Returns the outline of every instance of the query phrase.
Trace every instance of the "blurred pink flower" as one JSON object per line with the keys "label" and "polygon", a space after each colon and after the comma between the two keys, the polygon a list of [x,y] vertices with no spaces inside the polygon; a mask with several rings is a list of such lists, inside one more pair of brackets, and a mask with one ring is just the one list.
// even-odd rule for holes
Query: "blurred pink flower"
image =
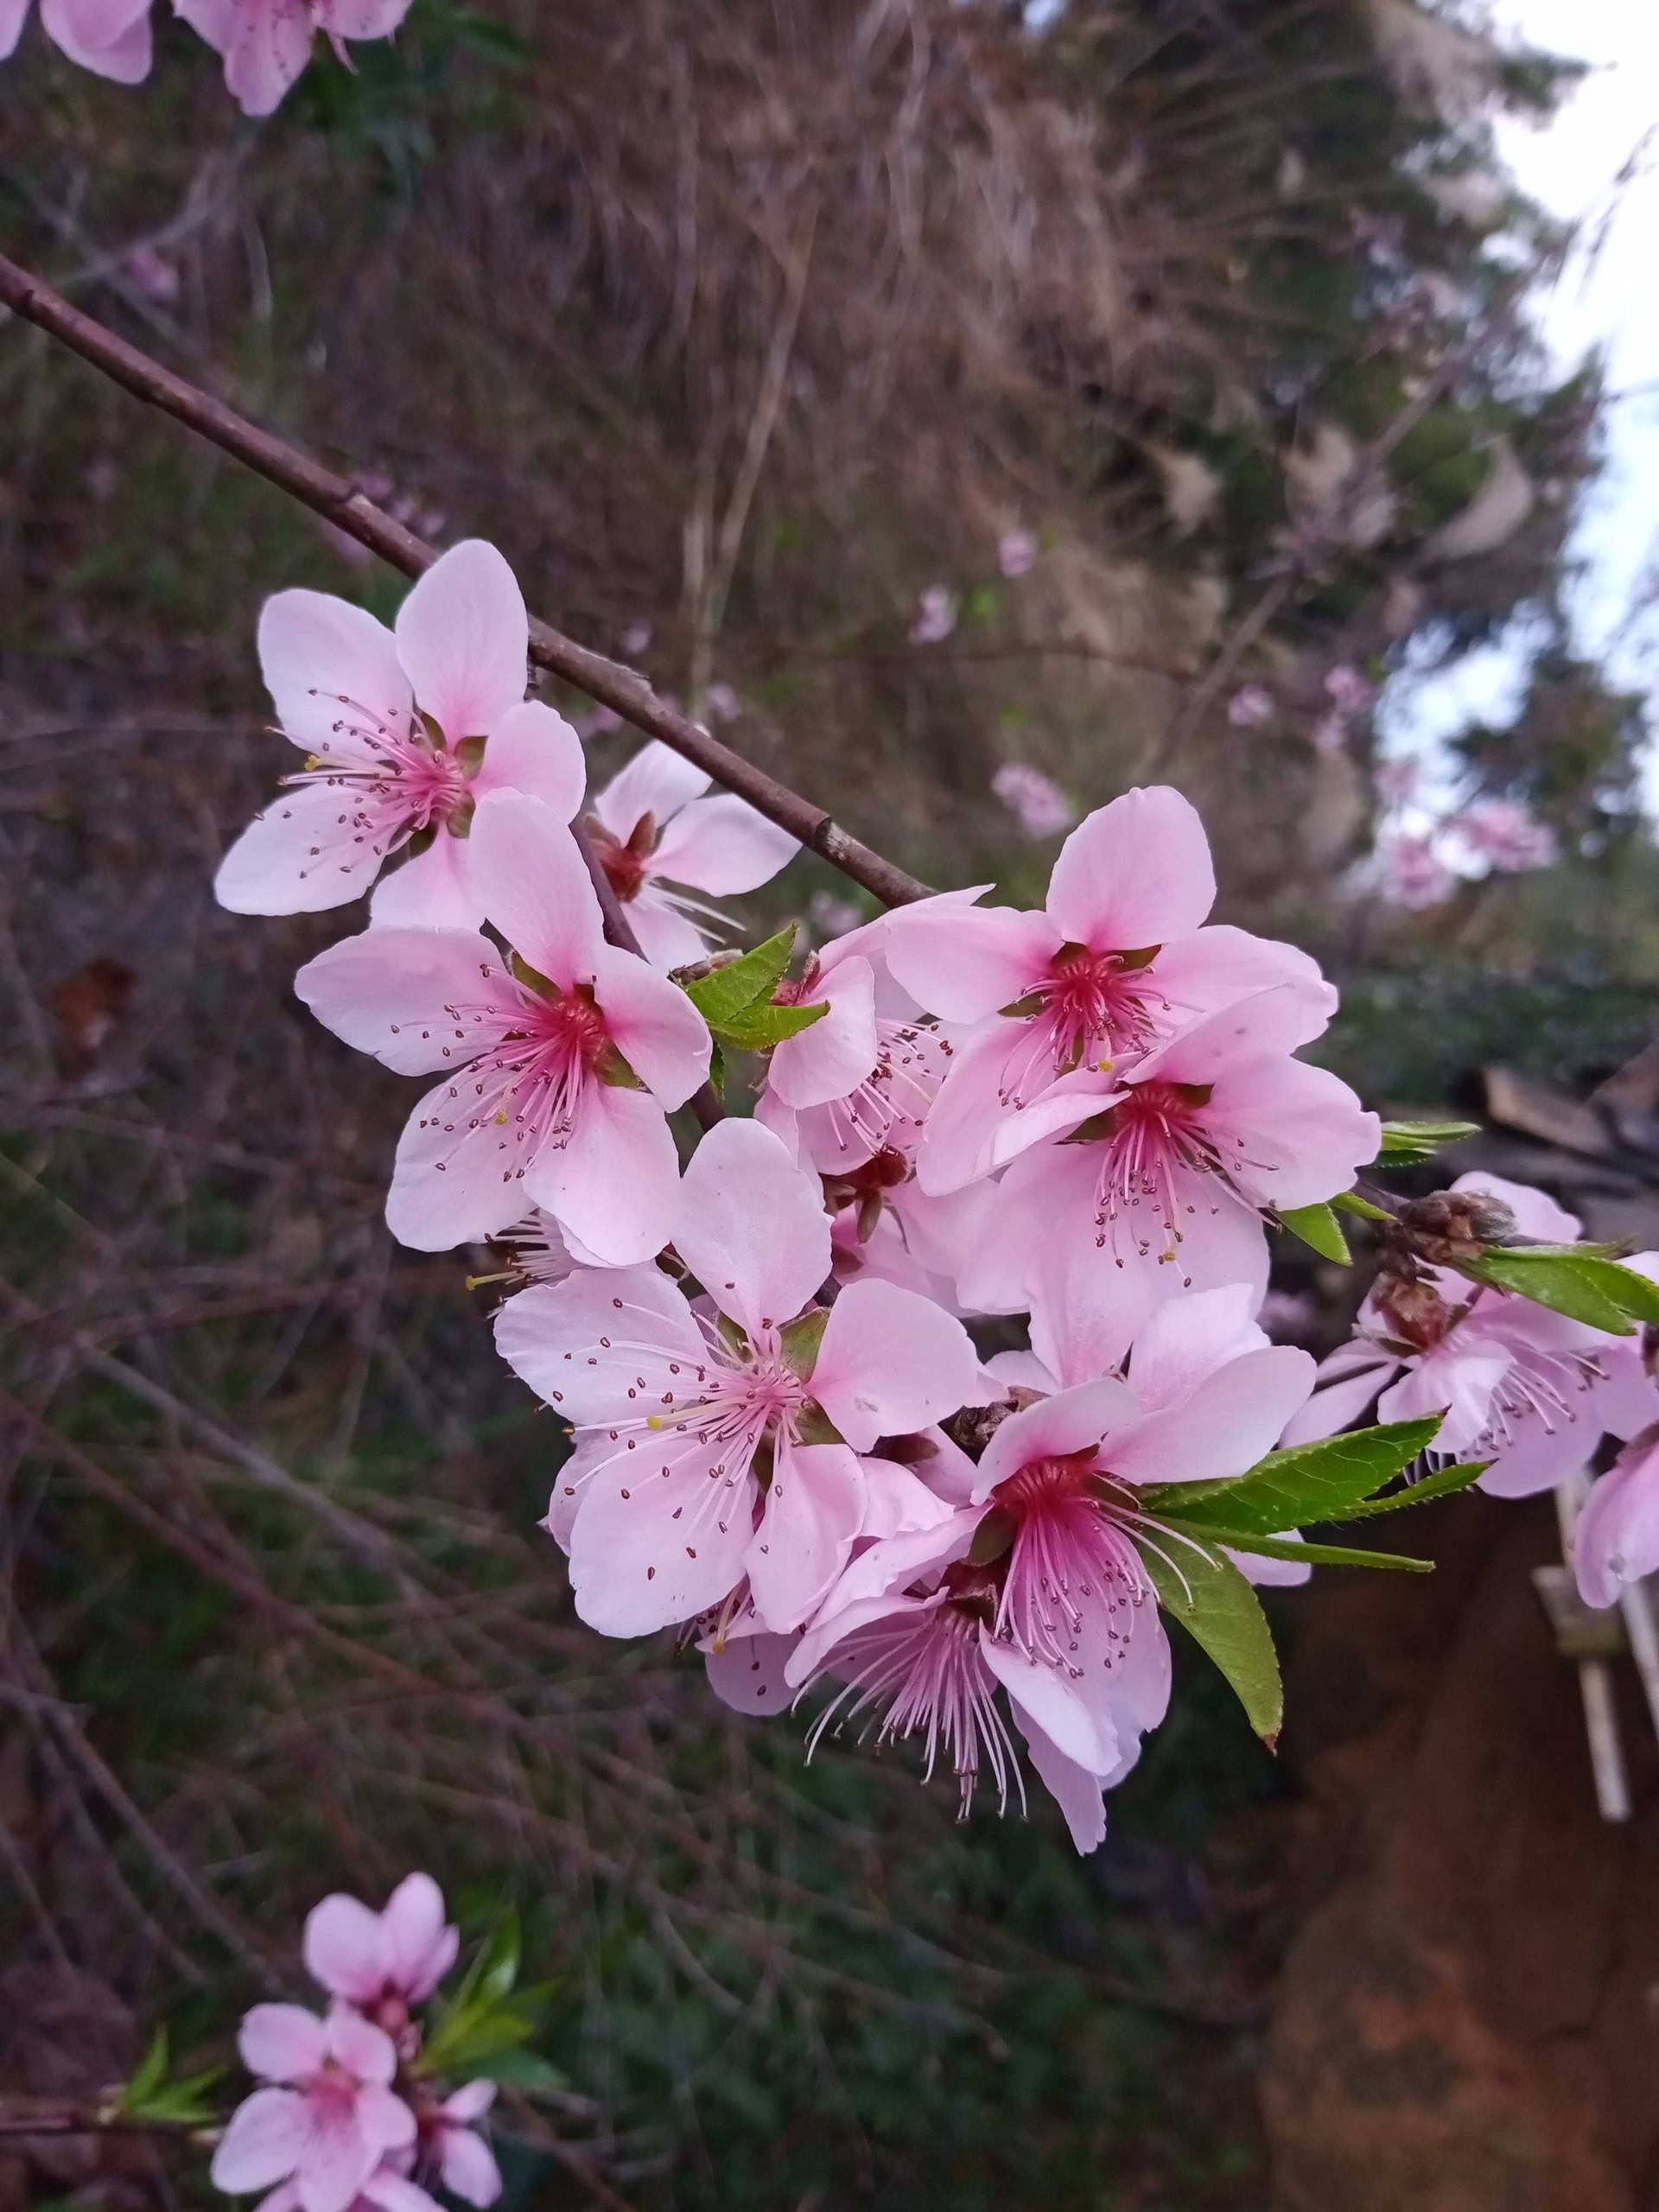
{"label": "blurred pink flower", "polygon": [[1246,683],[1235,691],[1228,702],[1226,711],[1229,724],[1236,728],[1250,728],[1262,726],[1273,718],[1275,704],[1270,693],[1260,683]]}
{"label": "blurred pink flower", "polygon": [[331,947],[300,969],[295,991],[333,1033],[403,1074],[444,1073],[410,1117],[399,1144],[386,1211],[394,1236],[419,1250],[499,1235],[534,1204],[550,1212],[582,1257],[620,1266],[653,1258],[666,1241],[678,1184],[677,1154],[664,1116],[684,1103],[707,1076],[711,1042],[702,1017],[683,993],[639,957],[605,943],[598,898],[573,839],[555,810],[517,792],[497,792],[478,804],[469,842],[490,920],[516,952],[512,964],[480,932],[457,929],[376,928]]}
{"label": "blurred pink flower", "polygon": [[1036,562],[1038,547],[1035,537],[1027,530],[1017,528],[1004,532],[998,540],[998,565],[1004,578],[1014,579],[1027,574]]}
{"label": "blurred pink flower", "polygon": [[1436,855],[1431,839],[1426,836],[1399,832],[1381,842],[1377,850],[1383,897],[1391,903],[1418,912],[1438,904],[1449,895],[1458,880],[1452,870]]}
{"label": "blurred pink flower", "polygon": [[179,298],[181,280],[177,266],[149,243],[141,243],[129,252],[122,266],[128,279],[142,296],[158,303],[168,303]]}
{"label": "blurred pink flower", "polygon": [[1347,664],[1339,664],[1326,673],[1324,687],[1338,715],[1345,719],[1362,714],[1370,709],[1376,698],[1376,687],[1358,671]]}
{"label": "blurred pink flower", "polygon": [[741,710],[741,702],[736,691],[729,683],[717,680],[709,684],[705,694],[705,703],[708,714],[714,720],[723,722],[734,719]]}
{"label": "blurred pink flower", "polygon": [[[1579,1588],[1586,1604],[1601,1609],[1617,1603],[1622,1588],[1659,1570],[1659,1422],[1658,1419],[1637,1436],[1609,1471],[1594,1482],[1577,1524],[1574,1538],[1574,1564]],[[1659,1394],[1656,1394],[1655,1414],[1659,1416]]]}
{"label": "blurred pink flower", "polygon": [[1400,758],[1380,762],[1375,772],[1377,791],[1385,801],[1395,804],[1404,804],[1413,798],[1421,781],[1421,763],[1414,759]]}
{"label": "blurred pink flower", "polygon": [[1473,802],[1449,823],[1470,847],[1497,873],[1525,872],[1549,866],[1559,858],[1559,846],[1553,829],[1538,819],[1522,801],[1507,798],[1491,798]]}
{"label": "blurred pink flower", "polygon": [[1027,764],[1009,762],[1000,766],[991,779],[992,791],[1015,817],[1027,834],[1037,839],[1058,835],[1071,827],[1076,818],[1076,810],[1057,784],[1044,772]]}
{"label": "blurred pink flower", "polygon": [[848,933],[860,926],[864,918],[862,911],[855,901],[827,891],[813,893],[808,902],[807,915],[815,930],[823,937],[836,937]]}
{"label": "blurred pink flower", "polygon": [[918,609],[909,632],[911,642],[920,645],[938,644],[950,637],[957,626],[957,608],[955,594],[943,583],[926,587],[919,594]]}
{"label": "blurred pink flower", "polygon": [[644,653],[651,643],[653,632],[652,624],[644,619],[636,620],[622,632],[620,641],[622,652],[632,658]]}
{"label": "blurred pink flower", "polygon": [[1347,724],[1340,715],[1333,712],[1321,716],[1315,721],[1310,732],[1310,741],[1316,754],[1322,758],[1335,758],[1344,754],[1347,748]]}
{"label": "blurred pink flower", "polygon": [[416,2132],[414,2113],[390,2088],[397,2070],[397,2053],[391,2037],[347,2007],[337,2005],[324,2020],[295,2005],[267,2004],[254,2006],[244,2018],[238,2044],[248,2069],[265,2083],[237,2107],[215,2153],[211,2171],[215,2187],[238,2196],[293,2179],[300,2212],[346,2212],[387,2155],[411,2148]]}
{"label": "blurred pink flower", "polygon": [[324,34],[348,67],[345,41],[390,38],[406,16],[411,0],[175,0],[175,11],[223,58],[226,86],[246,115],[264,116],[272,112],[308,65],[316,34]]}
{"label": "blurred pink flower", "polygon": [[486,2208],[501,2195],[502,2178],[493,2154],[477,2125],[489,2110],[497,2094],[493,2082],[474,2081],[454,2092],[423,2121],[423,2137],[429,2132],[439,2177],[445,2188],[474,2207]]}
{"label": "blurred pink flower", "polygon": [[[149,73],[152,55],[149,0],[41,0],[41,22],[46,34],[71,60],[100,76],[125,85],[139,82]],[[29,0],[0,0],[0,61],[10,56],[20,40],[29,11]]]}

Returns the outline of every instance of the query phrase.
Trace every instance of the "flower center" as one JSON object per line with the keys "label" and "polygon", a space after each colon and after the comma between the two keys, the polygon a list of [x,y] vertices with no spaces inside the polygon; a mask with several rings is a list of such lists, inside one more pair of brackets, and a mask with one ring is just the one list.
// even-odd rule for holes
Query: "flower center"
{"label": "flower center", "polygon": [[595,816],[588,815],[586,824],[593,850],[620,902],[626,905],[637,898],[650,873],[650,858],[660,839],[654,817],[648,812],[639,819],[626,842],[620,841]]}
{"label": "flower center", "polygon": [[1188,1178],[1217,1175],[1230,1185],[1230,1164],[1204,1114],[1211,1096],[1209,1087],[1154,1079],[1134,1086],[1103,1114],[1077,1134],[1101,1145],[1102,1159],[1096,1180],[1095,1223],[1096,1248],[1112,1247],[1120,1265],[1124,1258],[1120,1239],[1127,1237],[1141,1257],[1149,1256],[1157,1246],[1160,1262],[1174,1262],[1183,1239],[1183,1220],[1196,1211]]}
{"label": "flower center", "polygon": [[[1003,1560],[995,1618],[995,1633],[1037,1661],[1064,1669],[1076,1680],[1083,1670],[1077,1659],[1086,1606],[1100,1606],[1109,1617],[1124,1606],[1140,1605],[1148,1592],[1137,1550],[1116,1518],[1095,1448],[1030,1462],[996,1486],[992,1512],[1013,1522],[1012,1541]],[[1105,1630],[1109,1643],[1120,1635],[1109,1620]]]}
{"label": "flower center", "polygon": [[1053,957],[1048,975],[1037,988],[1043,1003],[1041,1015],[1057,1073],[1126,1051],[1144,1052],[1156,1037],[1155,1009],[1166,1014],[1171,1009],[1148,973],[1153,952],[1096,952],[1080,944],[1068,944]]}

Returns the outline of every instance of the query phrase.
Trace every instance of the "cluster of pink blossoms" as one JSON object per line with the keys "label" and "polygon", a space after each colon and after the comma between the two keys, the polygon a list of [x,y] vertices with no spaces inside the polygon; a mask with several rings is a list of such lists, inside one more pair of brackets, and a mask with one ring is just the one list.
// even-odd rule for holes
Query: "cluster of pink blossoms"
{"label": "cluster of pink blossoms", "polygon": [[293,2003],[260,2003],[245,2015],[238,2040],[243,2062],[261,2083],[233,2113],[212,2162],[214,2185],[235,2196],[267,2190],[257,2212],[441,2212],[430,2190],[440,2187],[475,2208],[491,2206],[501,2194],[501,2175],[480,2126],[493,2100],[494,2084],[477,2080],[445,2094],[423,2070],[417,2008],[430,1999],[458,1955],[457,1930],[446,1923],[442,1895],[429,1876],[414,1872],[400,1884],[380,1914],[345,1894],[327,1897],[307,1917],[302,1944],[306,1970],[332,2001],[322,2017]]}
{"label": "cluster of pink blossoms", "polygon": [[[412,0],[174,0],[175,11],[222,57],[226,85],[245,114],[262,117],[273,111],[307,66],[320,33],[346,60],[346,41],[384,40],[400,27]],[[41,0],[41,28],[68,59],[99,75],[125,85],[140,82],[148,75],[152,61],[151,0]],[[0,0],[0,61],[9,57],[18,45],[29,12],[30,0]]]}
{"label": "cluster of pink blossoms", "polygon": [[[949,1767],[966,1807],[984,1777],[1002,1801],[1025,1791],[1020,1741],[1085,1850],[1104,1833],[1103,1798],[1165,1711],[1170,1656],[1142,1548],[1161,1541],[1137,1498],[1148,1484],[1241,1475],[1270,1451],[1314,1385],[1307,1354],[1270,1345],[1253,1319],[1268,1285],[1268,1217],[1342,1192],[1378,1149],[1379,1124],[1341,1081],[1297,1056],[1327,1025],[1336,995],[1306,955],[1208,919],[1216,887],[1202,824],[1173,790],[1128,791],[1068,836],[1039,912],[982,904],[986,887],[943,893],[851,928],[771,986],[769,1007],[823,1010],[761,1052],[754,1118],[717,1121],[683,1167],[669,1120],[708,1077],[712,1039],[680,963],[705,961],[706,894],[753,888],[788,858],[790,841],[658,746],[642,753],[590,804],[575,733],[525,690],[524,602],[501,556],[473,543],[450,551],[409,594],[391,632],[345,603],[302,591],[277,595],[260,622],[260,656],[284,731],[307,757],[222,864],[220,897],[242,912],[326,908],[373,887],[370,926],[308,962],[296,988],[335,1034],[429,1085],[398,1142],[387,1212],[396,1235],[419,1249],[505,1243],[513,1284],[494,1324],[503,1357],[573,1431],[545,1525],[568,1554],[577,1612],[600,1632],[631,1637],[671,1627],[702,1646],[716,1689],[742,1711],[764,1714],[824,1685],[817,1731],[850,1719]],[[572,822],[585,813],[589,844],[649,957],[612,945]],[[1030,1350],[982,1363],[963,1316],[1025,1316]],[[1258,1579],[1294,1579],[1296,1565],[1260,1560]]]}

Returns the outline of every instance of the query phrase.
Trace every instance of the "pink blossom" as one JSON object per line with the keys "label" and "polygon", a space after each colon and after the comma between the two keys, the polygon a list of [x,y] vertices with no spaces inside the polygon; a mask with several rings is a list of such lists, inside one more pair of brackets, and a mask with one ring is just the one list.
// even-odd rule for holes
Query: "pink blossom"
{"label": "pink blossom", "polygon": [[741,712],[741,702],[735,690],[729,683],[717,680],[708,684],[705,695],[706,709],[711,718],[722,722],[734,719]]}
{"label": "pink blossom", "polygon": [[652,623],[644,620],[635,620],[621,634],[620,643],[622,652],[631,658],[637,657],[645,652],[651,643],[653,632]]}
{"label": "pink blossom", "polygon": [[220,2190],[238,2196],[291,2180],[299,2212],[346,2212],[388,2155],[409,2149],[416,2140],[415,2114],[390,2086],[397,2071],[397,2054],[391,2037],[347,2007],[337,2005],[324,2019],[290,2004],[255,2005],[244,2018],[238,2043],[245,2065],[267,2086],[256,2090],[234,2113],[212,2163],[212,2181]]}
{"label": "pink blossom", "polygon": [[1347,748],[1347,725],[1341,716],[1333,713],[1323,715],[1315,721],[1310,732],[1310,742],[1314,752],[1321,758],[1336,758],[1344,754]]}
{"label": "pink blossom", "polygon": [[178,267],[149,243],[140,243],[129,251],[123,264],[124,274],[142,296],[159,303],[169,303],[179,298],[181,282]]}
{"label": "pink blossom", "polygon": [[846,1284],[871,1275],[913,1289],[954,1311],[963,1311],[957,1285],[959,1274],[982,1239],[994,1198],[993,1186],[985,1181],[940,1197],[923,1192],[902,1153],[889,1147],[858,1166],[823,1176],[825,1202],[831,1211],[832,1262],[836,1281]]}
{"label": "pink blossom", "polygon": [[315,35],[322,33],[349,67],[345,41],[390,38],[407,14],[411,0],[175,0],[175,10],[223,59],[226,86],[245,114],[258,117],[271,114],[308,63]]}
{"label": "pink blossom", "polygon": [[1009,762],[999,766],[990,780],[993,792],[1015,817],[1027,834],[1036,839],[1056,835],[1070,827],[1076,818],[1075,810],[1054,780],[1027,764]]}
{"label": "pink blossom", "polygon": [[[1360,1419],[1375,1401],[1376,1418],[1388,1422],[1443,1413],[1433,1458],[1489,1461],[1479,1487],[1500,1496],[1520,1497],[1550,1487],[1585,1465],[1604,1432],[1629,1435],[1648,1420],[1650,1389],[1629,1348],[1605,1332],[1526,1300],[1440,1270],[1406,1309],[1371,1294],[1360,1310],[1355,1338],[1321,1363],[1322,1388],[1287,1430],[1287,1443],[1336,1433]],[[1452,1191],[1485,1192],[1510,1207],[1520,1233],[1531,1242],[1577,1242],[1580,1223],[1542,1192],[1489,1174],[1471,1172],[1458,1179]],[[1634,1262],[1646,1271],[1649,1255]]]}
{"label": "pink blossom", "polygon": [[814,929],[823,937],[832,938],[849,933],[860,926],[865,918],[862,910],[854,900],[827,892],[820,891],[813,893],[807,904],[807,916]]}
{"label": "pink blossom", "polygon": [[[386,2164],[379,2167],[365,2180],[346,2212],[443,2212],[437,2201],[395,2165]],[[254,2212],[302,2212],[302,2200],[299,2183],[289,2178],[262,2199]]]}
{"label": "pink blossom", "polygon": [[1474,802],[1450,823],[1476,855],[1497,873],[1528,872],[1552,865],[1559,857],[1559,846],[1553,829],[1539,820],[1523,803],[1515,799],[1494,798]]}
{"label": "pink blossom", "polygon": [[978,1362],[961,1323],[917,1296],[879,1281],[854,1284],[824,1313],[810,1302],[830,1273],[830,1232],[817,1179],[797,1167],[779,1140],[754,1123],[728,1120],[707,1134],[687,1170],[671,1233],[675,1250],[713,1303],[712,1315],[656,1268],[580,1272],[552,1288],[534,1287],[509,1300],[496,1320],[496,1344],[512,1368],[575,1427],[575,1451],[560,1475],[547,1526],[569,1549],[577,1612],[602,1633],[632,1636],[695,1618],[722,1604],[747,1577],[760,1624],[780,1633],[805,1620],[864,1529],[868,1486],[860,1459],[885,1434],[906,1434],[959,1408],[975,1389]]}
{"label": "pink blossom", "polygon": [[[1290,1057],[1307,1032],[1306,1001],[1294,986],[1256,994],[1194,1024],[1120,1077],[1084,1068],[1059,1080],[1008,1135],[1004,1154],[1020,1154],[1001,1182],[982,1249],[963,1273],[962,1292],[978,1311],[1050,1311],[1088,1280],[1103,1344],[1125,1347],[1148,1311],[1179,1291],[1246,1282],[1259,1300],[1268,1276],[1263,1209],[1310,1205],[1350,1186],[1357,1167],[1376,1155],[1381,1124],[1337,1077]],[[926,1188],[926,1145],[920,1163]]]}
{"label": "pink blossom", "polygon": [[918,611],[909,632],[911,642],[921,645],[938,644],[950,637],[957,626],[957,607],[955,594],[941,583],[925,588],[919,595]]}
{"label": "pink blossom", "polygon": [[696,894],[724,897],[752,891],[773,877],[798,851],[798,841],[734,794],[705,797],[713,778],[665,746],[653,741],[593,798],[588,828],[594,849],[647,958],[663,971],[702,960],[716,936],[734,934],[729,918]]}
{"label": "pink blossom", "polygon": [[1383,895],[1389,901],[1415,912],[1437,905],[1448,896],[1458,880],[1454,874],[1437,855],[1428,836],[1401,832],[1383,840],[1378,846]]}
{"label": "pink blossom", "polygon": [[422,2120],[422,2155],[434,2164],[443,2187],[474,2207],[485,2208],[493,2203],[501,2194],[502,2178],[493,2154],[479,2126],[494,2101],[495,2084],[480,2079],[456,2090]]}
{"label": "pink blossom", "polygon": [[285,736],[308,753],[307,764],[236,842],[220,865],[214,888],[220,903],[237,912],[282,913],[332,909],[358,896],[373,882],[386,858],[419,840],[426,846],[378,885],[372,908],[375,922],[477,928],[486,909],[470,833],[475,807],[491,792],[507,789],[535,796],[568,823],[581,802],[585,772],[579,742],[567,723],[546,706],[524,699],[528,620],[518,584],[499,551],[471,540],[448,550],[412,588],[397,613],[395,634],[365,611],[331,595],[296,588],[267,601],[259,625],[260,664]]}
{"label": "pink blossom", "polygon": [[1328,671],[1325,678],[1324,687],[1338,715],[1345,721],[1368,711],[1376,699],[1376,688],[1359,671],[1346,664],[1339,664]]}
{"label": "pink blossom", "polygon": [[[918,1020],[915,1001],[894,982],[884,958],[893,917],[884,914],[825,945],[810,957],[801,978],[773,993],[777,1001],[826,1005],[829,1012],[809,1027],[772,1048],[756,1106],[756,1118],[779,1135],[798,1158],[831,1175],[848,1173],[887,1148],[911,1156],[956,1049],[951,1037]],[[945,893],[929,903],[943,910],[963,912],[972,893]]]}
{"label": "pink blossom", "polygon": [[1240,729],[1259,728],[1271,721],[1275,711],[1273,696],[1260,683],[1243,684],[1231,695],[1225,712],[1230,726]]}
{"label": "pink blossom", "polygon": [[635,1264],[656,1253],[666,1239],[678,1181],[676,1147],[664,1116],[683,1103],[707,1075],[710,1045],[706,1026],[685,995],[637,957],[605,944],[598,899],[573,839],[553,808],[515,792],[497,792],[478,804],[469,842],[488,917],[514,950],[507,961],[481,933],[461,929],[376,928],[330,948],[299,971],[296,992],[334,1033],[402,1073],[445,1072],[412,1115],[399,1143],[386,1214],[395,1236],[420,1250],[499,1235],[534,1205],[551,1214],[579,1256],[605,1264]]}
{"label": "pink blossom", "polygon": [[405,2025],[409,2008],[425,2001],[455,1961],[459,1942],[458,1930],[446,1921],[442,1894],[431,1877],[417,1871],[404,1878],[378,1914],[352,1896],[338,1892],[324,1899],[307,1916],[302,1951],[308,1973],[330,1995],[352,2004],[395,2035]]}
{"label": "pink blossom", "polygon": [[1045,1132],[1033,1110],[1059,1080],[1082,1070],[1101,1077],[1129,1067],[1183,1026],[1272,984],[1286,986],[1285,1009],[1297,1008],[1295,1045],[1321,1032],[1336,1002],[1314,963],[1295,949],[1205,921],[1216,892],[1208,843],[1195,810],[1176,791],[1162,787],[1131,791],[1087,817],[1065,842],[1052,873],[1045,912],[964,906],[977,892],[925,899],[887,918],[884,950],[889,971],[916,1001],[948,1021],[978,1025],[957,1052],[937,1104],[928,1116],[917,1170],[924,1190],[941,1193],[994,1171]]}
{"label": "pink blossom", "polygon": [[[1640,1432],[1608,1471],[1593,1483],[1578,1521],[1573,1541],[1573,1561],[1579,1589],[1586,1605],[1599,1608],[1617,1604],[1622,1589],[1659,1570],[1659,1419]],[[1653,1410],[1659,1416],[1659,1394],[1656,1394]]]}
{"label": "pink blossom", "polygon": [[[71,60],[100,76],[124,84],[135,84],[147,77],[152,57],[149,0],[41,0],[41,22],[44,32]],[[0,0],[0,61],[10,57],[20,40],[28,15],[29,0]]]}
{"label": "pink blossom", "polygon": [[1038,555],[1037,541],[1032,532],[1020,527],[1004,531],[998,540],[998,566],[1004,578],[1014,579],[1027,574],[1034,564]]}

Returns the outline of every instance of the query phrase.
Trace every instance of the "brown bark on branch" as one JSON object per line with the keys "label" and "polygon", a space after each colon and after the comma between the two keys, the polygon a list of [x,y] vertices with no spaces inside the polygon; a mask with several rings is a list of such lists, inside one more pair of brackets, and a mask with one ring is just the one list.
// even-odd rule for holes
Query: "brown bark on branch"
{"label": "brown bark on branch", "polygon": [[[0,255],[0,304],[59,340],[143,401],[171,416],[264,476],[406,575],[416,577],[437,559],[436,550],[372,502],[353,480],[327,468],[183,378],[78,308],[32,273]],[[530,659],[687,758],[891,907],[925,895],[929,887],[850,836],[823,810],[775,779],[661,700],[639,673],[590,651],[533,617],[530,626]]]}

